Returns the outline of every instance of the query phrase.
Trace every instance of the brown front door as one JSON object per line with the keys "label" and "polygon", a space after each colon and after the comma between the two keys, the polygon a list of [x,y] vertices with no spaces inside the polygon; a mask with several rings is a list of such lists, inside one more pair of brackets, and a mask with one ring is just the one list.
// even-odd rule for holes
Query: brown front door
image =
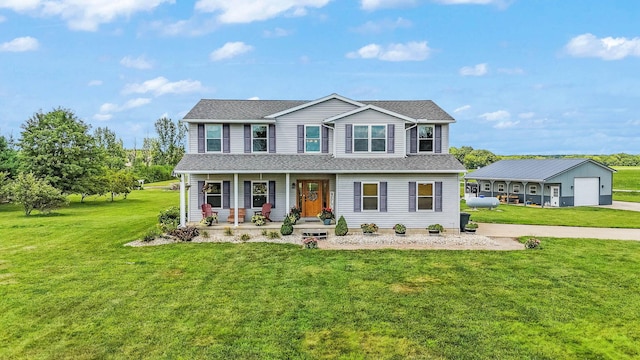
{"label": "brown front door", "polygon": [[321,212],[324,203],[323,184],[322,180],[317,181],[315,180],[301,180],[299,187],[299,196],[301,204],[301,217],[314,217]]}

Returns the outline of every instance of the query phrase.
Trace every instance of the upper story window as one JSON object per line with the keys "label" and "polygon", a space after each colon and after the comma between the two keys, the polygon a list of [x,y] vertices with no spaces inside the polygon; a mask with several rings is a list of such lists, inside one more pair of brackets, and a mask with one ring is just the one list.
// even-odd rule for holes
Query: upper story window
{"label": "upper story window", "polygon": [[320,152],[321,149],[320,144],[321,130],[320,126],[314,125],[306,125],[305,128],[305,152]]}
{"label": "upper story window", "polygon": [[434,184],[430,182],[428,183],[417,183],[417,210],[434,210]]}
{"label": "upper story window", "polygon": [[268,125],[252,125],[252,152],[267,152],[268,148]]}
{"label": "upper story window", "polygon": [[206,126],[206,152],[222,152],[222,125],[208,124]]}
{"label": "upper story window", "polygon": [[386,152],[386,125],[353,125],[353,146],[354,152]]}
{"label": "upper story window", "polygon": [[418,148],[420,152],[434,152],[434,125],[418,125]]}
{"label": "upper story window", "polygon": [[362,182],[362,210],[368,210],[375,211],[379,210],[379,183],[366,183]]}
{"label": "upper story window", "polygon": [[218,209],[222,208],[222,182],[208,182],[203,189],[206,197],[206,203],[210,204],[212,208]]}

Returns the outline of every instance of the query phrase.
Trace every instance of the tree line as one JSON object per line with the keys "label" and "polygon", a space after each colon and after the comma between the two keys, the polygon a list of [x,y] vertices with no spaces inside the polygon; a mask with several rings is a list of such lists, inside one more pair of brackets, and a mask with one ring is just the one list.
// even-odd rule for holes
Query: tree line
{"label": "tree line", "polygon": [[40,111],[24,122],[19,139],[7,138],[0,135],[0,201],[12,201],[21,205],[28,216],[34,208],[45,213],[66,204],[66,195],[79,193],[83,202],[87,196],[109,196],[112,202],[115,196],[125,196],[138,185],[138,180],[153,182],[172,179],[173,168],[184,154],[186,127],[165,117],[158,119],[154,125],[157,137],[144,139],[142,148],[125,149],[122,141],[109,127],[99,127],[92,131],[90,126],[80,119],[69,109],[58,108],[46,113]]}
{"label": "tree line", "polygon": [[509,159],[541,159],[574,158],[588,158],[599,162],[607,166],[640,166],[640,155],[635,155],[622,153],[607,155],[497,155],[487,150],[481,149],[475,149],[469,146],[463,146],[459,148],[450,147],[449,152],[453,155],[464,165],[466,169],[475,169],[483,167],[500,160]]}

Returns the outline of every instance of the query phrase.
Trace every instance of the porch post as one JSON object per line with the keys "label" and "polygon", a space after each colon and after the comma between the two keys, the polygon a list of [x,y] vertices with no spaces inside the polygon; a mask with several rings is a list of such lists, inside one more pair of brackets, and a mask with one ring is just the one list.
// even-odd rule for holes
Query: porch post
{"label": "porch post", "polygon": [[541,191],[541,208],[544,208],[544,187],[545,183],[543,182],[540,183]]}
{"label": "porch post", "polygon": [[523,195],[524,205],[526,208],[527,204],[527,197],[526,199],[527,191],[527,186],[528,182],[523,182]]}
{"label": "porch post", "polygon": [[285,209],[285,216],[287,215],[288,209],[290,205],[290,173],[286,173],[285,176],[285,190],[286,188],[285,195],[286,206]]}
{"label": "porch post", "polygon": [[511,181],[506,181],[506,192],[507,196],[506,200],[507,199],[506,203],[509,204],[510,198],[509,200],[510,194],[510,189],[509,189]]}
{"label": "porch post", "polygon": [[239,197],[238,182],[239,184],[238,177],[238,173],[234,173],[234,186],[233,184],[234,190],[234,227],[238,228],[238,220],[239,210],[238,205],[239,201]]}
{"label": "porch post", "polygon": [[495,180],[490,180],[491,188],[491,197],[494,197],[494,184]]}
{"label": "porch post", "polygon": [[180,227],[185,227],[186,225],[186,219],[185,210],[186,206],[185,201],[185,175],[181,173],[180,178]]}

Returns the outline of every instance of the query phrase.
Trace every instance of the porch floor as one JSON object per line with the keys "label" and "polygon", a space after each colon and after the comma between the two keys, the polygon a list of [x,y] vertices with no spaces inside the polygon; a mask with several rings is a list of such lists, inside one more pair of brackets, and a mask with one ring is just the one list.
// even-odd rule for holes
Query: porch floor
{"label": "porch floor", "polygon": [[[284,222],[280,221],[267,222],[261,226],[257,226],[250,221],[246,221],[243,223],[238,223],[238,227],[234,227],[235,224],[224,221],[218,223],[211,226],[207,226],[197,222],[188,223],[188,225],[193,225],[201,229],[212,230],[223,230],[227,227],[230,227],[235,230],[246,231],[276,230],[279,231]],[[319,221],[300,219],[294,226],[294,230],[320,230],[331,231],[335,228],[335,224],[325,225]]]}

